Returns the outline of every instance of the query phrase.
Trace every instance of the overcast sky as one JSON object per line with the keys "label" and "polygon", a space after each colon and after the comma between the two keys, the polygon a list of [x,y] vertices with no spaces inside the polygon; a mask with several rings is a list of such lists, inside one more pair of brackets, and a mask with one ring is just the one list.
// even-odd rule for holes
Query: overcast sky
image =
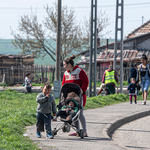
{"label": "overcast sky", "polygon": [[[32,6],[32,11],[37,14],[40,23],[46,14],[45,11],[43,7],[43,6],[47,4],[51,7],[54,2],[57,2],[57,0],[0,0],[0,38],[7,39],[9,39],[13,38],[10,33],[10,26],[14,31],[17,29],[18,21],[19,20],[21,15],[26,14],[30,14],[31,12],[31,8]],[[124,37],[133,30],[138,27],[142,24],[142,16],[144,16],[144,22],[148,21],[150,18],[150,0],[124,0],[125,7],[124,12]],[[73,7],[76,13],[76,21],[81,22],[86,15],[87,19],[89,17],[91,6],[90,8],[91,2],[91,0],[62,0],[62,5],[66,5],[71,9]],[[105,31],[111,31],[111,33],[104,36],[104,38],[114,38],[115,26],[115,10],[116,0],[97,0],[98,2],[98,11],[102,10],[106,12],[110,18],[110,24],[106,29]]]}

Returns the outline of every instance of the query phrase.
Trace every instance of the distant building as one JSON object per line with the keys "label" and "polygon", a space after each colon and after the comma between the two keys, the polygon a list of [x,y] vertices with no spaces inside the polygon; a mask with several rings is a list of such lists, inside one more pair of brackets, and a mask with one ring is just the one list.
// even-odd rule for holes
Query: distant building
{"label": "distant building", "polygon": [[34,66],[34,56],[30,55],[11,55],[13,54],[4,55],[0,54],[0,83],[2,79],[3,81],[5,76],[5,81],[7,84],[12,85],[18,83],[22,83],[24,82],[24,78],[26,73],[24,68],[30,68]]}
{"label": "distant building", "polygon": [[[132,67],[130,66],[134,63],[140,63],[140,60],[141,56],[143,53],[147,55],[148,56],[148,60],[150,63],[150,20],[148,21],[139,27],[129,34],[123,42],[124,42],[123,49],[124,49],[123,56],[123,66],[126,67]],[[102,46],[99,46],[97,49],[97,67],[100,68],[104,68],[102,67],[108,68],[108,67],[111,63],[113,66],[114,56],[114,42],[109,44],[107,41],[107,44]],[[84,51],[79,54],[82,55],[81,59],[78,63],[78,65],[84,65],[86,69],[87,72],[89,68],[89,66],[88,68],[90,59],[89,58],[89,50]],[[118,54],[117,59],[118,64],[120,60],[120,56]],[[120,49],[120,45],[118,42],[117,47],[117,49]],[[103,71],[104,70],[100,71],[101,72]]]}
{"label": "distant building", "polygon": [[29,66],[34,66],[34,56],[32,55],[15,55],[9,54],[5,55],[7,54],[3,55],[5,54],[0,54],[0,69],[4,68],[8,68],[12,67],[17,68],[19,66],[24,66],[22,67]]}

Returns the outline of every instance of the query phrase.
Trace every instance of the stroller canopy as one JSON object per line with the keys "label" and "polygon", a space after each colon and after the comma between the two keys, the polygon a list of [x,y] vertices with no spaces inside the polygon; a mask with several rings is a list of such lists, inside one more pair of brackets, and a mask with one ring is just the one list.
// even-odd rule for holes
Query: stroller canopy
{"label": "stroller canopy", "polygon": [[60,102],[58,103],[61,103],[63,105],[67,104],[68,99],[66,99],[68,94],[69,93],[73,92],[78,95],[79,98],[76,100],[75,100],[80,107],[82,103],[82,101],[81,90],[79,86],[79,85],[72,83],[67,83],[63,85],[61,89],[61,91]]}

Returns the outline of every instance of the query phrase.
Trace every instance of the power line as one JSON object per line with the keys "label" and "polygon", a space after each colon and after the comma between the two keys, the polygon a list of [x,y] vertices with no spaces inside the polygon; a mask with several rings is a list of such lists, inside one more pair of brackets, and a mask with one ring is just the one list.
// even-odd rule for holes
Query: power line
{"label": "power line", "polygon": [[[22,9],[27,10],[28,9],[29,10],[36,9],[40,10],[44,10],[45,9],[41,7],[37,8],[39,7],[35,8],[31,7],[30,8],[26,7],[0,7],[0,10],[7,10],[5,9],[14,10],[12,9],[19,10],[24,10]],[[124,4],[124,6],[131,6],[144,5],[149,5],[150,3],[150,2],[146,2],[144,3],[138,3]],[[91,6],[80,6],[78,7],[67,7],[70,8],[91,8]],[[116,5],[100,5],[102,6],[97,6],[100,7],[116,7]]]}
{"label": "power line", "polygon": [[[124,4],[124,6],[131,6],[142,5],[146,5],[150,4],[150,2],[145,2],[147,3],[136,3],[128,4]],[[116,5],[100,5],[102,6],[97,6],[100,7],[116,7]],[[81,6],[79,7],[71,7],[74,8],[90,8],[90,6]]]}

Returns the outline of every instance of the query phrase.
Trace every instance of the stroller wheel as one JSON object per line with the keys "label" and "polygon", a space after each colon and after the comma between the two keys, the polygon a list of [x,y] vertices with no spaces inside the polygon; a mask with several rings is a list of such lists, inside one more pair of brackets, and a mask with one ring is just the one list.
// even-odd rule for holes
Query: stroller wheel
{"label": "stroller wheel", "polygon": [[80,129],[80,137],[83,138],[84,138],[84,133],[83,129]]}
{"label": "stroller wheel", "polygon": [[63,132],[70,132],[70,126],[69,126],[66,124],[62,129]]}
{"label": "stroller wheel", "polygon": [[52,132],[52,133],[53,138],[56,134],[57,136],[57,133],[54,129]]}
{"label": "stroller wheel", "polygon": [[63,132],[67,132],[66,131],[65,125],[62,129]]}

